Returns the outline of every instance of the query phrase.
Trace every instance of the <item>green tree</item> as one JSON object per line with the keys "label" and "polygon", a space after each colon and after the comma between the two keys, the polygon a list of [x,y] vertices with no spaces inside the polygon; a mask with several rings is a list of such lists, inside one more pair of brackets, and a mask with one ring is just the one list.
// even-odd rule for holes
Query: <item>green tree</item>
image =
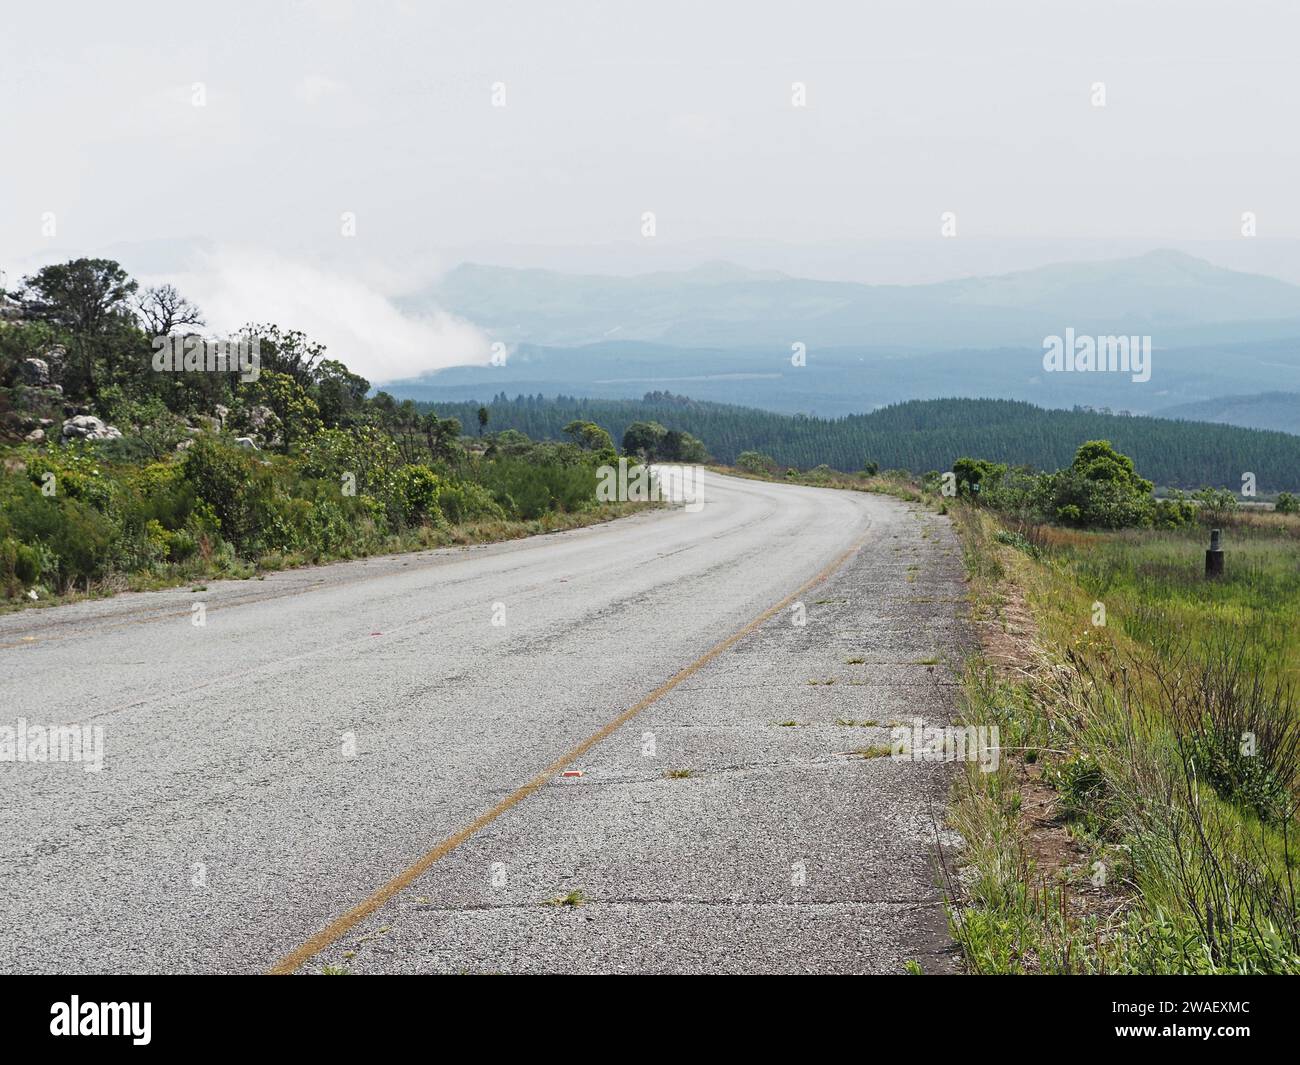
{"label": "green tree", "polygon": [[653,460],[657,453],[660,443],[667,433],[666,428],[658,422],[650,421],[638,421],[629,425],[624,434],[622,442],[623,453],[630,457],[640,457],[647,461]]}
{"label": "green tree", "polygon": [[604,428],[590,421],[574,420],[564,426],[563,433],[573,439],[576,444],[586,451],[604,451],[613,449],[613,441],[610,435]]}
{"label": "green tree", "polygon": [[986,460],[961,457],[953,463],[952,469],[956,482],[957,491],[960,496],[978,498],[995,486],[1007,470],[1007,466]]}
{"label": "green tree", "polygon": [[322,420],[327,427],[348,427],[357,421],[363,408],[370,385],[366,379],[349,371],[343,363],[337,360],[325,359],[320,362],[315,370],[314,392]]}
{"label": "green tree", "polygon": [[1041,478],[1038,503],[1049,517],[1066,524],[1086,527],[1119,528],[1151,525],[1157,511],[1152,498],[1153,483],[1137,475],[1133,460],[1115,450],[1108,440],[1092,440],[1080,446],[1070,467]]}
{"label": "green tree", "polygon": [[240,386],[247,405],[264,405],[274,413],[279,422],[283,450],[288,451],[298,442],[312,436],[323,428],[319,407],[303,386],[288,374],[263,369],[256,380]]}
{"label": "green tree", "polygon": [[[68,335],[68,352],[63,385],[68,394],[95,396],[100,388],[114,381],[129,349],[143,354],[142,336],[134,326],[134,310],[130,302],[139,286],[114,260],[82,258],[59,264],[52,264],[23,279],[18,299],[28,319],[49,323]],[[143,373],[144,365],[136,367],[136,373]]]}

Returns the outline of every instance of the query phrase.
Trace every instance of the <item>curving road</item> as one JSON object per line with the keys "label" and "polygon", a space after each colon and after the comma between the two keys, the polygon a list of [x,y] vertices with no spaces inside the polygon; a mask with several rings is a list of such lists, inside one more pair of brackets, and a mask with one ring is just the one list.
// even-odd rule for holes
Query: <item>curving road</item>
{"label": "curving road", "polygon": [[0,724],[102,726],[103,771],[72,762],[0,761],[0,972],[315,972],[332,965],[354,972],[897,971],[910,959],[936,971],[953,965],[931,863],[950,767],[853,754],[888,742],[891,720],[945,721],[952,705],[952,672],[966,641],[960,559],[947,520],[883,497],[706,475],[702,511],[660,510],[600,526],[498,545],[392,557],[0,616]]}

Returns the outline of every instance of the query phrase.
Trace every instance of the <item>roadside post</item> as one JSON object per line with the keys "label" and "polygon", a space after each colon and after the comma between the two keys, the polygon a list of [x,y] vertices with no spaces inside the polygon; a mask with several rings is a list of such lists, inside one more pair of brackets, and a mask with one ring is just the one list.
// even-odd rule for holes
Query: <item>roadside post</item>
{"label": "roadside post", "polygon": [[1224,554],[1221,544],[1221,530],[1214,528],[1211,532],[1210,548],[1206,551],[1205,562],[1205,575],[1207,579],[1217,578],[1222,576],[1224,569]]}

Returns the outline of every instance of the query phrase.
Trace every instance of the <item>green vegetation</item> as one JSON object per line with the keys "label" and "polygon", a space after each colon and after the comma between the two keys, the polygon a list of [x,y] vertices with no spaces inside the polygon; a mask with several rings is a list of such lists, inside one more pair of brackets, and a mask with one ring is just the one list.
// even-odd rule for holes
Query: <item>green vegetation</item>
{"label": "green vegetation", "polygon": [[[303,334],[270,325],[248,325],[236,339],[259,347],[259,369],[157,369],[155,338],[169,333],[191,338],[202,323],[200,311],[168,286],[142,293],[120,266],[108,260],[75,260],[27,277],[16,294],[23,317],[0,323],[0,591],[24,602],[70,592],[150,587],[376,553],[526,535],[616,516],[631,505],[597,503],[597,468],[616,458],[609,435],[593,424],[573,424],[567,442],[535,443],[515,430],[486,434],[490,411],[475,412],[480,438],[462,437],[462,423],[377,392]],[[82,438],[67,432],[64,421],[76,415],[90,432]]]}
{"label": "green vegetation", "polygon": [[[1070,465],[1080,440],[1109,440],[1158,486],[1190,490],[1207,485],[1238,490],[1244,470],[1256,473],[1262,499],[1282,490],[1300,492],[1300,437],[1291,434],[1143,416],[1116,415],[1084,409],[1048,410],[1019,401],[986,399],[944,399],[903,402],[863,414],[834,419],[776,413],[720,403],[702,402],[665,392],[650,392],[639,400],[497,395],[487,406],[493,426],[518,430],[535,439],[560,439],[566,425],[575,419],[595,423],[620,442],[633,422],[657,422],[706,441],[714,461],[760,474],[821,467],[848,473],[872,473],[873,462],[881,469],[949,470],[955,456],[976,455],[1001,464],[1053,471]],[[439,413],[469,422],[476,416],[479,402],[439,403]]]}
{"label": "green vegetation", "polygon": [[[999,669],[979,657],[968,666],[965,720],[999,726],[1003,757],[997,772],[983,773],[973,766],[956,791],[951,821],[965,839],[961,873],[952,875],[953,927],[972,971],[984,973],[1300,973],[1300,913],[1297,909],[1295,834],[1300,721],[1294,686],[1300,669],[1300,639],[1293,622],[1300,610],[1300,520],[1286,515],[1239,512],[1225,526],[1227,564],[1221,580],[1203,577],[1203,527],[1084,532],[1047,526],[1017,526],[1014,542],[989,511],[962,505],[959,511],[975,605],[986,637],[998,645]],[[1028,800],[1051,816],[1025,817]],[[1018,660],[1006,665],[1008,639],[1018,648]],[[1023,637],[1026,608],[1037,639]]]}
{"label": "green vegetation", "polygon": [[558,896],[545,902],[544,905],[559,907],[576,908],[582,905],[586,900],[585,893],[581,890],[573,890],[564,895]]}
{"label": "green vegetation", "polygon": [[891,755],[892,751],[891,747],[884,745],[874,745],[852,752],[863,759],[871,759],[887,757]]}
{"label": "green vegetation", "polygon": [[[1138,475],[1133,459],[1116,451],[1108,440],[1087,441],[1077,449],[1070,467],[1050,473],[1035,473],[1025,468],[1010,470],[1003,464],[967,458],[956,459],[952,469],[957,495],[1003,512],[1022,523],[1049,522],[1085,528],[1178,527],[1193,521],[1199,512],[1217,517],[1236,508],[1236,497],[1226,490],[1206,489],[1194,493],[1195,504],[1177,492],[1167,499],[1154,499],[1152,482]],[[931,474],[926,484],[933,489],[940,478]]]}
{"label": "green vegetation", "polygon": [[667,429],[656,421],[635,422],[627,428],[623,435],[623,451],[626,455],[639,457],[646,462],[670,462],[701,463],[707,460],[708,455],[703,443],[688,433],[675,429]]}

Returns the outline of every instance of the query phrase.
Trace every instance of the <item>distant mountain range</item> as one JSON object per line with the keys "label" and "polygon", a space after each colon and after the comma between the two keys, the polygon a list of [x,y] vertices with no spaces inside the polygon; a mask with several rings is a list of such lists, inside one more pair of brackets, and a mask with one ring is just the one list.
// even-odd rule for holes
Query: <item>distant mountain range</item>
{"label": "distant mountain range", "polygon": [[[582,275],[466,264],[450,272],[433,288],[407,299],[405,309],[416,312],[439,307],[460,315],[512,347],[506,366],[454,368],[387,387],[395,394],[420,399],[473,400],[503,392],[635,397],[659,389],[779,411],[834,416],[868,411],[899,401],[949,396],[1010,398],[1054,408],[1087,406],[1139,413],[1163,413],[1227,396],[1300,389],[1300,287],[1273,278],[1225,269],[1179,252],[1159,251],[1129,259],[1053,265],[990,277],[901,286],[807,280],[715,262],[690,270],[625,277]],[[1065,335],[1067,328],[1082,336],[1151,336],[1152,379],[1139,383],[1123,373],[1045,373],[1042,360],[1044,338]],[[1246,402],[1232,407],[1232,424],[1280,429],[1278,418]],[[806,365],[791,365],[796,344],[806,349]]]}
{"label": "distant mountain range", "polygon": [[1177,405],[1162,409],[1159,413],[1161,417],[1268,429],[1300,434],[1300,392],[1266,392],[1249,395],[1237,395]]}
{"label": "distant mountain range", "polygon": [[407,310],[442,307],[467,318],[504,342],[566,347],[612,340],[647,341],[681,347],[786,348],[796,340],[812,347],[871,346],[913,349],[1039,346],[1043,337],[1072,327],[1080,334],[1150,334],[1158,346],[1186,345],[1231,338],[1238,341],[1300,335],[1300,287],[1272,278],[1224,269],[1179,252],[1157,251],[1133,259],[1053,265],[997,276],[919,285],[873,285],[800,279],[715,262],[692,270],[623,277],[576,275],[463,263],[427,292],[406,299]]}

